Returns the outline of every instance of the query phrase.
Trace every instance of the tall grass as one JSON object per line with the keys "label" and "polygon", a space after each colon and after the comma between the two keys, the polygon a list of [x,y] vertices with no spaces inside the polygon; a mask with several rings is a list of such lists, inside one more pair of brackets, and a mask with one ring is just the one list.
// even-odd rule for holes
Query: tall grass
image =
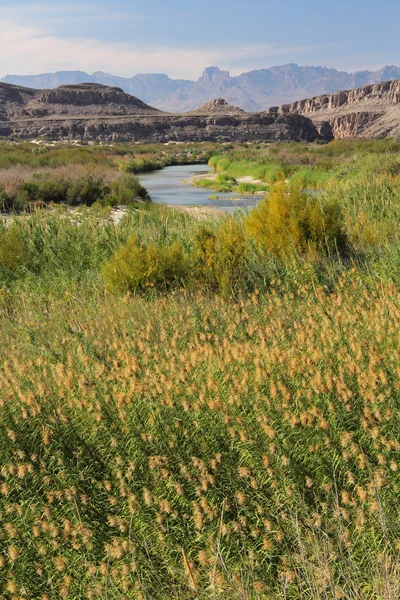
{"label": "tall grass", "polygon": [[[337,143],[317,148],[300,145],[244,146],[225,149],[230,162],[275,169],[289,179],[310,169],[323,184],[319,194],[307,195],[283,178],[254,212],[195,216],[152,204],[126,208],[125,216],[116,224],[111,208],[95,205],[2,218],[0,228],[0,595],[7,600],[81,598],[153,600],[181,599],[304,600],[398,600],[400,592],[398,496],[400,491],[399,386],[400,261],[398,224],[400,201],[396,165],[397,141],[369,143]],[[9,173],[10,185],[23,185],[39,167],[28,164]],[[107,185],[131,175],[107,163],[102,168]],[[126,147],[113,150],[112,161],[127,154]],[[79,149],[102,156],[109,150]],[[341,235],[346,239],[345,252],[338,251]],[[226,172],[219,183],[234,183]],[[62,166],[42,167],[55,173]]]}
{"label": "tall grass", "polygon": [[345,598],[368,599],[398,597],[398,580],[399,406],[398,377],[400,366],[398,348],[399,292],[392,284],[366,289],[352,272],[341,280],[336,293],[328,295],[323,288],[307,286],[294,295],[283,294],[279,286],[266,297],[256,294],[238,303],[226,303],[217,298],[178,296],[150,301],[94,295],[90,298],[74,290],[63,298],[50,296],[41,305],[29,292],[19,306],[10,299],[2,305],[1,374],[1,450],[0,516],[2,523],[0,584],[8,597],[135,598]]}

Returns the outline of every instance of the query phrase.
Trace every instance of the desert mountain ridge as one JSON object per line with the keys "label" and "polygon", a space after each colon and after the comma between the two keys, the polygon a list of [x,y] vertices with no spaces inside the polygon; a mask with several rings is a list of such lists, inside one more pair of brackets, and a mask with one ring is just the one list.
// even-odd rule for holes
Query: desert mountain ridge
{"label": "desert mountain ridge", "polygon": [[388,66],[376,71],[360,71],[353,73],[317,66],[302,66],[291,64],[256,70],[234,76],[216,67],[208,67],[197,81],[173,79],[164,74],[140,74],[130,78],[117,76],[99,71],[91,74],[80,71],[62,71],[31,76],[7,75],[1,81],[34,89],[52,89],[67,84],[95,83],[120,88],[124,91],[159,109],[169,112],[178,113],[194,111],[200,106],[218,98],[223,98],[230,104],[251,112],[259,112],[273,106],[295,102],[299,99],[334,93],[344,89],[351,89],[400,78],[400,67]]}
{"label": "desert mountain ridge", "polygon": [[310,119],[301,115],[257,113],[249,113],[231,106],[223,99],[214,100],[193,113],[168,114],[150,106],[119,88],[90,83],[63,85],[55,89],[37,90],[0,82],[0,136],[27,139],[46,137],[53,140],[76,140],[112,142],[117,141],[153,142],[186,141],[313,141],[324,139]]}
{"label": "desert mountain ridge", "polygon": [[39,136],[45,136],[55,139],[74,139],[108,141],[317,141],[329,141],[334,138],[371,137],[400,137],[400,79],[329,94],[325,94],[283,105],[256,113],[246,112],[221,98],[207,102],[195,110],[178,115],[164,112],[150,106],[119,88],[90,83],[66,85],[53,89],[41,90],[0,83],[0,136],[15,136],[27,139]]}

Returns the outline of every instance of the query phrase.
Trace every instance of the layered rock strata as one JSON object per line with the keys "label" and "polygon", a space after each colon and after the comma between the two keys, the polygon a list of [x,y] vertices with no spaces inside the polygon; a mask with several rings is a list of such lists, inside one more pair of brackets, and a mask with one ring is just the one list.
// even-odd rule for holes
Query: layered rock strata
{"label": "layered rock strata", "polygon": [[395,137],[400,139],[400,80],[396,80],[372,85],[368,85],[352,90],[322,95],[269,109],[267,113],[276,116],[283,116],[291,114],[301,115],[310,118],[318,129],[324,122],[330,124],[333,135],[337,138],[356,138]]}
{"label": "layered rock strata", "polygon": [[313,141],[330,138],[320,134],[310,119],[298,114],[247,113],[228,105],[222,100],[213,101],[192,114],[174,115],[162,112],[149,106],[118,88],[92,84],[67,85],[51,90],[36,90],[0,83],[0,136],[17,136],[24,139],[46,137],[55,140],[63,140],[161,142],[176,141]]}

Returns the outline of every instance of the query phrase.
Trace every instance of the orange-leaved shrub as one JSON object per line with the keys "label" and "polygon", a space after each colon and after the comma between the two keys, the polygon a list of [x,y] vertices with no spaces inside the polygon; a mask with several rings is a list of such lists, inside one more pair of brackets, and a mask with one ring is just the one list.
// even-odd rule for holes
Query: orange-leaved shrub
{"label": "orange-leaved shrub", "polygon": [[128,240],[126,244],[117,250],[109,260],[103,265],[102,274],[108,289],[113,292],[123,292],[134,291],[152,287],[160,289],[167,289],[174,285],[178,285],[186,278],[189,271],[189,264],[181,243],[177,241],[168,246],[158,247],[153,244],[146,245],[139,243],[137,236],[133,234]]}
{"label": "orange-leaved shrub", "polygon": [[291,188],[281,181],[273,188],[271,192],[250,214],[245,221],[246,233],[267,251],[281,258],[295,251],[302,254],[309,253],[314,254],[319,251],[324,251],[345,255],[349,248],[348,238],[346,233],[343,214],[338,203],[333,200],[323,201],[316,195],[305,193],[299,188]]}

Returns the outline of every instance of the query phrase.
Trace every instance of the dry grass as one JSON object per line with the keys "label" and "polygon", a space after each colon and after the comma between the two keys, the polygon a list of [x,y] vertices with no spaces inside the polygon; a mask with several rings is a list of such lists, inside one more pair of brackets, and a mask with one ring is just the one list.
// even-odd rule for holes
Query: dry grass
{"label": "dry grass", "polygon": [[290,297],[277,290],[268,297],[253,296],[235,305],[216,299],[178,297],[148,302],[142,300],[98,298],[93,306],[72,297],[48,301],[40,312],[27,297],[25,307],[5,306],[1,348],[2,427],[0,516],[5,534],[0,541],[1,585],[14,590],[8,597],[123,598],[255,598],[389,600],[398,598],[399,542],[398,509],[400,444],[398,439],[400,354],[398,347],[400,292],[392,285],[364,288],[353,273],[343,278],[336,293],[327,296],[322,288],[305,288]]}

